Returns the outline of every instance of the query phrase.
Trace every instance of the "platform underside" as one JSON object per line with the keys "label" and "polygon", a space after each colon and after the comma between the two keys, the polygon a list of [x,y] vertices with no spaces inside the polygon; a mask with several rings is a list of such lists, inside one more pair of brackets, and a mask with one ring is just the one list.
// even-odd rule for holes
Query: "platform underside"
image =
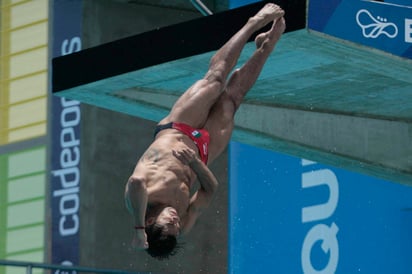
{"label": "platform underside", "polygon": [[[411,61],[328,37],[304,29],[285,33],[267,62],[256,84],[248,94],[236,116],[236,129],[233,136],[235,140],[308,158],[391,179],[403,183],[412,184],[412,94]],[[197,80],[202,78],[207,70],[209,61],[215,50],[136,70],[76,86],[54,91],[57,95],[75,99],[85,103],[150,120],[157,121],[166,115],[177,98],[191,85]],[[246,46],[239,60],[239,65],[245,62],[255,49],[254,43],[250,42]]]}

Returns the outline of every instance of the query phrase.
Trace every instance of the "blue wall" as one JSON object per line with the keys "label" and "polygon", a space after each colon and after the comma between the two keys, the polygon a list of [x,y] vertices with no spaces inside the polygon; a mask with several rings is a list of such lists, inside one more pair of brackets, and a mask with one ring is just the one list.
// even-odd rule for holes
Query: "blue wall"
{"label": "blue wall", "polygon": [[350,41],[382,50],[393,54],[411,59],[412,57],[412,7],[402,6],[382,2],[353,0],[310,0],[308,10],[308,28]]}
{"label": "blue wall", "polygon": [[231,142],[230,150],[230,273],[410,273],[412,249],[412,187],[406,186],[333,167],[234,142]]}

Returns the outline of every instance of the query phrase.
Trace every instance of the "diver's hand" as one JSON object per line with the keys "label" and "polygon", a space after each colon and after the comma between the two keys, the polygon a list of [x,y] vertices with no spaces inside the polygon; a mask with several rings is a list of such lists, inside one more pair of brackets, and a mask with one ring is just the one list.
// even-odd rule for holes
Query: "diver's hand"
{"label": "diver's hand", "polygon": [[183,148],[178,150],[173,150],[172,152],[175,157],[180,160],[183,164],[188,165],[189,165],[197,159],[196,152],[189,148]]}
{"label": "diver's hand", "polygon": [[142,229],[136,229],[132,240],[132,245],[133,249],[138,250],[144,250],[148,249],[149,245],[147,241],[147,236],[146,232]]}

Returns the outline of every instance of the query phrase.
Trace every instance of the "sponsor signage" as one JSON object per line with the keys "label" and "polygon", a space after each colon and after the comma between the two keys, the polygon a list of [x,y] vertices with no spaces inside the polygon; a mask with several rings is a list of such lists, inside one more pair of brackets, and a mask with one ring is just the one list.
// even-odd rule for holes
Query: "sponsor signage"
{"label": "sponsor signage", "polygon": [[410,273],[412,262],[410,258],[412,251],[412,188],[407,186],[307,160],[253,147],[232,141],[230,145],[230,257],[229,261],[230,273],[359,273],[371,274],[380,273]]}
{"label": "sponsor signage", "polygon": [[400,56],[407,58],[412,59],[412,6],[373,1],[345,0],[337,0],[333,1],[325,0],[310,0],[308,11],[308,28],[314,30],[357,43],[375,48]]}
{"label": "sponsor signage", "polygon": [[[75,265],[79,263],[79,208],[80,204],[79,195],[80,171],[80,123],[81,115],[79,102],[51,95],[52,99],[51,112],[52,129],[51,170],[51,180],[50,197],[52,214],[51,223],[52,230],[51,241],[51,260],[52,264]],[[78,0],[69,1],[65,0],[54,0],[51,4],[53,8],[52,57],[63,56],[81,50],[81,23],[82,1]],[[73,273],[73,271],[55,270],[54,273]],[[70,77],[69,70],[66,77]]]}

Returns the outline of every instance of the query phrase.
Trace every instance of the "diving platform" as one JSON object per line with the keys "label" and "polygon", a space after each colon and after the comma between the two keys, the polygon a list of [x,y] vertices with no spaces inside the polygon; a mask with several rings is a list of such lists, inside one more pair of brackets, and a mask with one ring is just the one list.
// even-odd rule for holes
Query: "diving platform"
{"label": "diving platform", "polygon": [[[299,10],[291,6],[286,12],[288,29],[269,58],[258,80],[246,97],[236,116],[236,127],[232,140],[282,152],[387,179],[397,182],[412,185],[412,80],[411,75],[412,61],[306,29],[304,16],[305,8]],[[54,59],[53,64],[53,94],[118,112],[154,121],[158,121],[167,114],[178,97],[207,71],[209,61],[217,49],[233,35],[263,4],[260,3],[194,20],[130,37]],[[251,41],[245,47],[239,60],[239,65],[243,64],[255,50],[255,44]]]}

